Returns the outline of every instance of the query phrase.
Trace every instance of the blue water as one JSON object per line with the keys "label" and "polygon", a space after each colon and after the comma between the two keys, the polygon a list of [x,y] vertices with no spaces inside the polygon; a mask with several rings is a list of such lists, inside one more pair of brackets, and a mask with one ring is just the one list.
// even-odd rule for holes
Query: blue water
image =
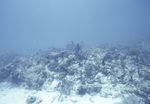
{"label": "blue water", "polygon": [[26,52],[36,51],[40,49],[46,49],[53,46],[56,47],[63,47],[72,41],[79,42],[83,41],[83,42],[91,44],[103,44],[107,43],[112,44],[132,44],[138,41],[147,39],[148,41],[150,38],[150,19],[149,21],[150,15],[150,4],[149,0],[143,0],[145,1],[138,0],[134,1],[128,0],[123,1],[117,0],[113,1],[111,0],[103,1],[105,0],[98,1],[100,0],[64,0],[66,1],[58,0],[47,0],[43,1],[37,0],[10,0],[4,1],[6,0],[1,0],[0,3],[0,52],[4,53],[8,51],[19,52],[27,53]]}

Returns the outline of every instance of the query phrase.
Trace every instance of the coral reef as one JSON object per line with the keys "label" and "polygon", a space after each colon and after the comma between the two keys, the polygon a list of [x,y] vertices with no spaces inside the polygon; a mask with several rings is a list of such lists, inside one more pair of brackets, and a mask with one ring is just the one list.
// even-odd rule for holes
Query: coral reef
{"label": "coral reef", "polygon": [[[127,96],[127,97],[123,96],[126,94],[132,94],[133,98],[132,103],[138,102],[137,98],[134,96],[138,96],[141,100],[139,102],[143,101],[146,104],[150,103],[150,61],[150,50],[145,50],[145,48],[132,46],[127,48],[119,48],[113,47],[105,49],[106,48],[93,47],[85,48],[83,44],[76,44],[72,42],[71,44],[67,45],[67,47],[63,49],[58,49],[52,48],[46,51],[38,52],[34,54],[27,55],[21,56],[13,54],[4,55],[0,56],[0,82],[6,81],[12,83],[12,85],[21,86],[28,89],[41,90],[56,90],[63,94],[67,96],[69,95],[76,94],[83,96],[86,94],[88,94],[92,96],[98,94],[103,97],[108,97],[110,96],[115,97],[122,95],[124,99],[131,100],[131,97]],[[37,99],[32,97],[27,100],[27,104],[29,104]],[[130,103],[125,100],[123,104]]]}

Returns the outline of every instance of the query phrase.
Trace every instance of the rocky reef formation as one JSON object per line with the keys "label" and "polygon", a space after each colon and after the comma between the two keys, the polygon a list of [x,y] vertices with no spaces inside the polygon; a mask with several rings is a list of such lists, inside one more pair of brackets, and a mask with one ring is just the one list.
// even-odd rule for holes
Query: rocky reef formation
{"label": "rocky reef formation", "polygon": [[[75,44],[72,42],[71,44],[67,45],[67,47],[63,49],[50,48],[49,50],[38,52],[34,54],[26,55],[7,54],[0,56],[0,82],[6,81],[11,83],[15,86],[20,86],[28,89],[41,90],[53,91],[57,91],[66,96],[77,94],[83,96],[86,94],[93,96],[97,94],[103,97],[107,97],[111,96],[114,97],[121,96],[125,99],[124,104],[127,104],[129,99],[132,103],[140,104],[141,101],[145,104],[149,104],[150,102],[150,50],[144,47],[143,43],[139,43],[137,46],[125,47],[107,47],[103,48],[97,47],[89,47],[82,44]],[[30,101],[31,97],[28,102]]]}

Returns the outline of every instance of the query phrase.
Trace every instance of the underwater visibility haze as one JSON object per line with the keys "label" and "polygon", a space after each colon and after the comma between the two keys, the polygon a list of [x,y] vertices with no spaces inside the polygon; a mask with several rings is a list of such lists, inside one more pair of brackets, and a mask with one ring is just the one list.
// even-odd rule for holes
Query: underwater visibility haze
{"label": "underwater visibility haze", "polygon": [[0,48],[1,52],[8,51],[26,51],[33,50],[46,49],[53,46],[56,47],[63,47],[67,44],[72,41],[78,42],[82,41],[86,43],[93,44],[103,44],[107,43],[116,44],[123,44],[132,43],[136,42],[140,40],[148,39],[150,34],[150,19],[149,21],[150,15],[150,0],[114,0],[116,1],[108,0],[43,0],[45,1],[39,0],[1,0],[0,3]]}
{"label": "underwater visibility haze", "polygon": [[150,0],[0,0],[0,104],[150,104],[150,26]]}

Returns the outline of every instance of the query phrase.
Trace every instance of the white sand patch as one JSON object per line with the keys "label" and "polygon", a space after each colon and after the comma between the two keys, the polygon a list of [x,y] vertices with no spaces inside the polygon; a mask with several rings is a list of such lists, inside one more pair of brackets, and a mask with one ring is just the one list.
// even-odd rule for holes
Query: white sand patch
{"label": "white sand patch", "polygon": [[40,103],[36,103],[39,101],[35,101],[35,102],[31,104],[116,104],[122,100],[118,98],[119,99],[107,98],[103,98],[98,95],[94,96],[84,95],[86,96],[79,96],[77,95],[65,97],[67,96],[63,95],[62,95],[57,92],[38,91],[32,90],[28,90],[21,88],[9,88],[11,89],[6,88],[5,89],[1,89],[0,92],[0,104],[27,104],[26,101],[28,97],[29,96],[33,96],[37,98],[37,99],[41,99],[41,102]]}
{"label": "white sand patch", "polygon": [[18,88],[7,89],[7,87],[5,90],[1,90],[0,93],[0,104],[26,104],[25,101],[26,103],[26,99],[28,95],[26,94],[26,90]]}

